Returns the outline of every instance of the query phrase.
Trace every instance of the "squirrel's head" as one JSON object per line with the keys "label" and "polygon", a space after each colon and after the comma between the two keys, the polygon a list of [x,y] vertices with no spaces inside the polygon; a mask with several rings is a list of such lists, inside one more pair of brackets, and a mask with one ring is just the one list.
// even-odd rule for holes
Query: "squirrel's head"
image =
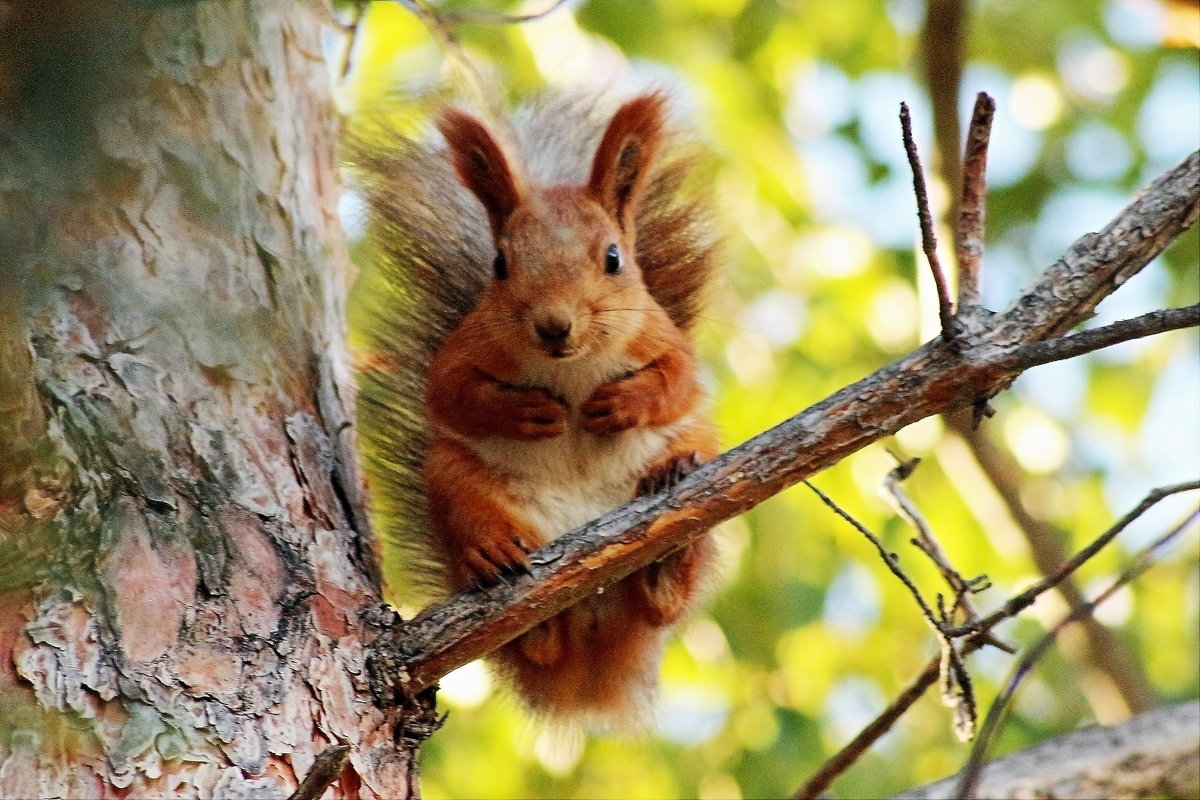
{"label": "squirrel's head", "polygon": [[487,214],[496,251],[492,281],[482,293],[476,308],[494,316],[497,343],[517,349],[529,349],[558,360],[621,350],[638,334],[653,303],[636,262],[635,222],[642,189],[662,137],[664,97],[652,93],[627,102],[614,114],[595,153],[586,185],[533,186],[515,169],[486,127],[471,115],[452,109],[443,112],[438,127],[447,141],[451,161],[462,183],[480,200]]}

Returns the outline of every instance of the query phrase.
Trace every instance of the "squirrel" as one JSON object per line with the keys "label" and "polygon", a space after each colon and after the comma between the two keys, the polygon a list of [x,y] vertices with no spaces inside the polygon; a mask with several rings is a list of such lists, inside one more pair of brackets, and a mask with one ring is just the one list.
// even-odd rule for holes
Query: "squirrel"
{"label": "squirrel", "polygon": [[[551,95],[517,112],[512,122],[492,127],[459,108],[444,105],[435,116],[442,143],[388,132],[356,138],[349,160],[367,200],[370,241],[388,290],[366,301],[375,318],[367,338],[372,357],[362,371],[359,415],[376,514],[385,519],[385,537],[402,539],[418,571],[438,575],[443,590],[460,591],[494,584],[522,569],[537,548],[642,494],[659,492],[717,453],[716,429],[706,415],[697,358],[689,338],[712,274],[717,244],[707,200],[697,178],[698,151],[670,124],[665,93],[641,93],[607,115],[598,99]],[[663,634],[697,603],[713,569],[714,546],[709,534],[534,627],[490,656],[494,666],[533,712],[611,729],[639,727],[653,701]]]}

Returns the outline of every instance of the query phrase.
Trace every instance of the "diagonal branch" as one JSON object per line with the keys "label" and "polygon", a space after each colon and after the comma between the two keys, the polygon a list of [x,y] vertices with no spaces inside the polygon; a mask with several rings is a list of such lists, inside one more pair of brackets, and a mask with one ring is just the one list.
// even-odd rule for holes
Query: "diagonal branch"
{"label": "diagonal branch", "polygon": [[[1200,795],[1200,770],[1196,769],[1200,735],[1200,702],[1194,701],[1157,708],[1113,726],[1091,726],[1034,745],[986,765],[979,793],[991,798],[1146,797],[1190,798]],[[941,800],[953,795],[957,777],[951,777],[897,794],[892,800]]]}
{"label": "diagonal branch", "polygon": [[946,630],[947,635],[955,637],[987,630],[1005,619],[1012,617],[1033,603],[1041,594],[1059,584],[1103,548],[1151,507],[1167,497],[1181,492],[1200,489],[1200,481],[1191,481],[1152,490],[1137,506],[1089,544],[1064,562],[1054,573],[1045,577],[1011,598],[998,610],[979,620]]}
{"label": "diagonal branch", "polygon": [[699,468],[667,493],[640,498],[559,539],[534,554],[530,574],[484,591],[458,595],[406,622],[384,626],[372,653],[377,692],[415,691],[432,685],[447,672],[486,654],[573,603],[700,537],[703,532],[870,444],[922,418],[971,405],[1008,387],[1021,373],[1003,362],[1013,348],[1059,334],[1082,321],[1099,301],[1145,265],[1194,222],[1200,210],[1200,153],[1196,153],[1155,181],[1101,232],[1085,236],[1007,310],[994,316],[991,330],[966,332],[950,344],[937,339]]}
{"label": "diagonal branch", "polygon": [[1013,368],[1024,369],[1075,357],[1124,342],[1172,330],[1200,325],[1200,304],[1187,307],[1154,311],[1138,317],[1056,339],[1023,345],[1008,355],[1007,361]]}

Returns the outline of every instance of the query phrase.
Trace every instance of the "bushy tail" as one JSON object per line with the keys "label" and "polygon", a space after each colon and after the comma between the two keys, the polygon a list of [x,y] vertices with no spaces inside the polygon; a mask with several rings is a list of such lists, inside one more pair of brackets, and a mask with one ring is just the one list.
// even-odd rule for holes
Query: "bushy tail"
{"label": "bushy tail", "polygon": [[[559,721],[573,721],[593,729],[627,733],[642,730],[648,722],[657,687],[657,667],[664,631],[624,612],[615,604],[598,597],[583,601],[497,651],[490,660],[531,712]],[[557,626],[563,638],[555,659],[545,664],[544,642],[529,642],[546,635],[546,626]]]}

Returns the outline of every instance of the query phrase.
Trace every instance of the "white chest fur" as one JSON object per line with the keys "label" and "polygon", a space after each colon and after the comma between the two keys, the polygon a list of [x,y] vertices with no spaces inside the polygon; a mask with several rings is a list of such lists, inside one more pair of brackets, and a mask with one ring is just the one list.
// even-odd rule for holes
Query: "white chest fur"
{"label": "white chest fur", "polygon": [[627,374],[643,366],[620,357],[594,357],[558,363],[547,359],[521,376],[523,383],[548,389],[568,404],[567,432],[559,436],[530,442],[502,438],[468,439],[456,437],[472,448],[480,457],[510,477],[509,488],[518,509],[546,543],[632,499],[637,483],[649,467],[664,456],[669,441],[691,421],[689,417],[661,427],[644,427],[609,435],[595,435],[582,430],[580,407],[599,386]]}

